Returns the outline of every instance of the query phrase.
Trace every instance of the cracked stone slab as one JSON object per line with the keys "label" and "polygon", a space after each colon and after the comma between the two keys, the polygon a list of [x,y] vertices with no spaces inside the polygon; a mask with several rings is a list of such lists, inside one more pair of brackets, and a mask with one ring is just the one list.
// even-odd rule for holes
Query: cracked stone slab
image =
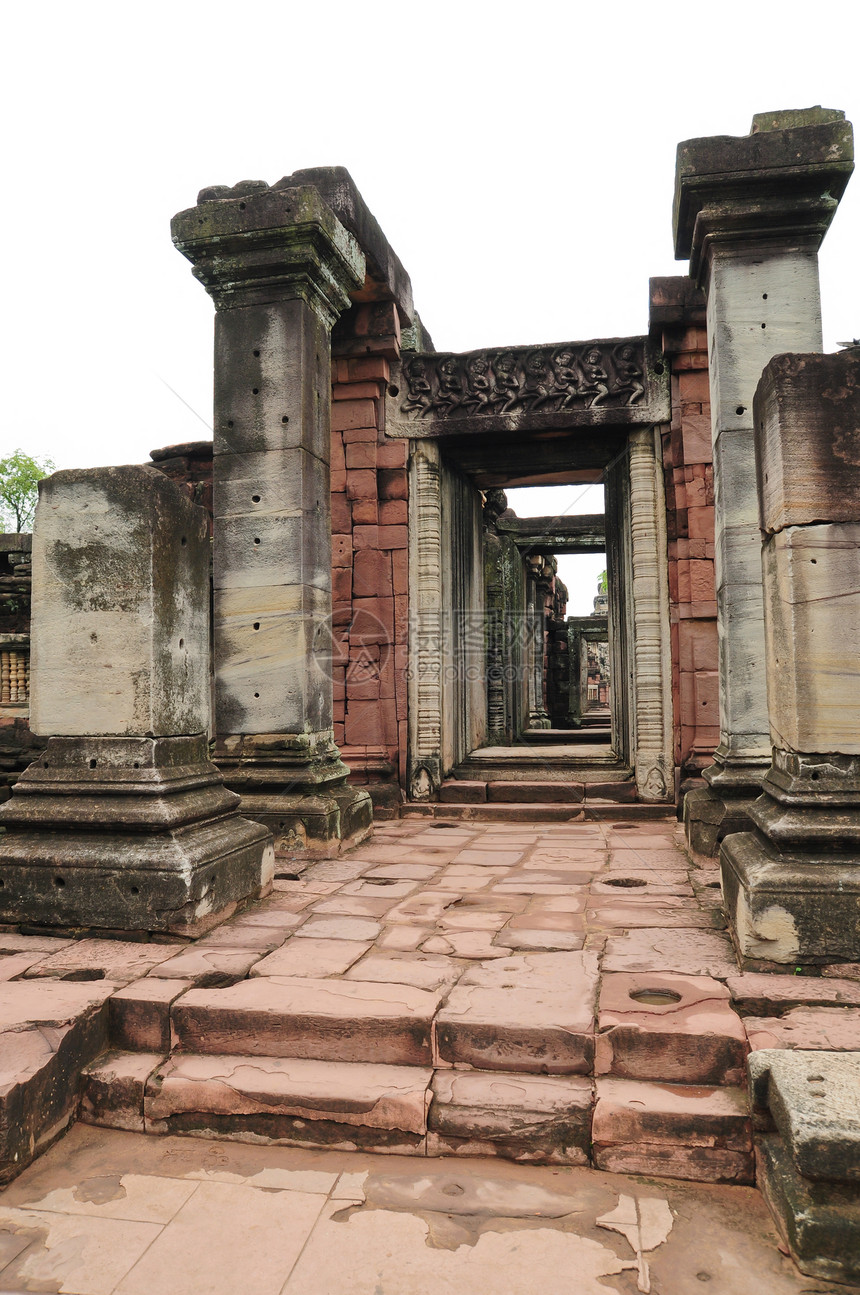
{"label": "cracked stone slab", "polygon": [[744,1080],[747,1043],[743,1023],[731,1006],[729,991],[721,982],[709,977],[648,973],[606,973],[601,980],[594,1073],[634,1079],[704,1085],[740,1085]]}
{"label": "cracked stone slab", "polygon": [[86,1123],[141,1133],[145,1132],[144,1115],[144,1095],[147,1082],[157,1067],[165,1061],[164,1053],[117,1051],[108,1054],[84,1070],[82,1079],[80,1119]]}
{"label": "cracked stone slab", "polygon": [[654,928],[640,928],[623,934],[611,935],[606,943],[602,966],[604,971],[621,972],[652,971],[707,976],[722,980],[738,974],[738,966],[729,937],[721,932],[677,929],[664,931]]}
{"label": "cracked stone slab", "polygon": [[419,1065],[431,1064],[431,1024],[444,994],[401,985],[305,978],[257,977],[224,989],[188,991],[173,1009],[173,1026],[178,1050],[191,1052],[301,1058],[334,1061],[377,1061],[384,1064]]}
{"label": "cracked stone slab", "polygon": [[371,941],[377,937],[382,929],[379,922],[370,918],[339,916],[311,915],[295,934],[295,939],[306,938],[311,939],[322,938],[332,940]]}
{"label": "cracked stone slab", "polygon": [[802,1177],[848,1183],[860,1183],[860,1054],[819,1051],[762,1050],[751,1054],[749,1061],[750,1090],[755,1108],[769,1110],[772,1120],[791,1152],[795,1164]]}
{"label": "cracked stone slab", "polygon": [[165,1133],[207,1130],[234,1137],[253,1137],[299,1145],[331,1145],[346,1149],[369,1146],[376,1150],[414,1151],[421,1146],[426,1130],[432,1071],[426,1068],[369,1063],[336,1063],[304,1059],[226,1055],[208,1056],[172,1056],[149,1084],[146,1099],[146,1120],[150,1130]]}
{"label": "cracked stone slab", "polygon": [[386,954],[374,952],[366,956],[353,965],[347,973],[347,979],[361,981],[411,985],[416,988],[432,991],[437,991],[454,984],[464,971],[462,965],[449,957],[423,953]]}
{"label": "cracked stone slab", "polygon": [[53,978],[66,981],[105,980],[117,985],[127,983],[145,974],[158,964],[173,956],[178,949],[175,943],[149,943],[103,939],[86,939],[75,941],[44,959],[25,973],[28,978]]}
{"label": "cracked stone slab", "polygon": [[747,1017],[744,1021],[751,1049],[755,1050],[775,1048],[827,1050],[853,1052],[860,1052],[860,1008],[846,1007],[797,1007],[778,1018],[765,1018]]}
{"label": "cracked stone slab", "polygon": [[737,1009],[748,1015],[759,1017],[769,1017],[798,1006],[815,1006],[832,1007],[847,1006],[860,1007],[860,984],[852,980],[836,978],[747,973],[729,978],[726,983]]}
{"label": "cracked stone slab", "polygon": [[351,940],[318,938],[313,940],[292,940],[254,964],[250,971],[251,977],[304,977],[319,978],[344,974],[364,954],[373,947],[372,942]]}
{"label": "cracked stone slab", "polygon": [[130,1051],[167,1053],[170,1049],[170,1007],[193,983],[189,980],[178,980],[146,977],[113,994],[109,1001],[110,1036],[113,1047]]}
{"label": "cracked stone slab", "polygon": [[590,1079],[573,1076],[563,1077],[445,1070],[435,1072],[432,1085],[433,1098],[428,1119],[428,1155],[494,1155],[515,1161],[587,1165],[591,1135],[592,1088]]}
{"label": "cracked stone slab", "polygon": [[644,894],[635,898],[615,900],[601,896],[592,896],[588,902],[587,915],[590,924],[602,928],[620,928],[627,929],[653,927],[662,930],[677,928],[704,928],[719,929],[725,926],[725,920],[718,911],[705,910],[694,900],[668,895],[659,896]]}
{"label": "cracked stone slab", "polygon": [[258,948],[199,947],[195,945],[180,952],[155,968],[145,979],[186,980],[205,987],[212,987],[229,984],[244,978],[263,955]]}

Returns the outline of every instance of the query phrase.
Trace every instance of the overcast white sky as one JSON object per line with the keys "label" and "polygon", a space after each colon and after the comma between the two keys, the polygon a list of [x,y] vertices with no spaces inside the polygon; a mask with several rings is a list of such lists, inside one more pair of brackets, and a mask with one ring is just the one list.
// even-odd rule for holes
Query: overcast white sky
{"label": "overcast white sky", "polygon": [[[200,186],[256,177],[271,182],[301,166],[346,165],[412,277],[417,306],[439,349],[636,334],[646,329],[648,277],[686,271],[672,256],[671,215],[675,144],[698,135],[747,133],[754,111],[822,103],[860,119],[855,4],[825,2],[813,10],[790,3],[640,4],[404,2],[223,4],[220,0],[151,0],[145,5],[51,1],[13,6],[4,19],[6,58],[0,90],[5,128],[2,454],[19,447],[68,467],[145,461],[151,448],[207,435],[211,411],[212,305],[169,240],[169,217],[193,203]],[[826,348],[860,333],[858,281],[860,180],[854,178],[821,254]]]}

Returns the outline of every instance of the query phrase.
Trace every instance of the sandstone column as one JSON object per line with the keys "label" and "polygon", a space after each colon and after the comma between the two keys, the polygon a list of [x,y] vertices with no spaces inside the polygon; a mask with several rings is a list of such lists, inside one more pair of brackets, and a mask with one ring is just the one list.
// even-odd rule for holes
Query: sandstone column
{"label": "sandstone column", "polygon": [[754,402],[763,556],[768,699],[773,760],[751,814],[756,831],[727,837],[721,851],[723,890],[740,956],[787,964],[860,960],[860,350],[833,355],[780,355],[765,368]]}
{"label": "sandstone column", "polygon": [[234,188],[203,190],[197,206],[176,216],[171,227],[175,244],[188,259],[216,305],[214,445],[214,588],[217,760],[231,788],[241,793],[243,811],[273,830],[277,852],[297,856],[330,852],[364,837],[372,824],[368,792],[346,786],[347,773],[333,738],[331,668],[330,329],[364,280],[365,262],[359,247],[312,186],[274,187],[249,181]]}
{"label": "sandstone column", "polygon": [[587,647],[575,622],[568,619],[567,625],[568,639],[568,708],[567,725],[571,728],[581,728],[583,709],[583,666],[585,670],[586,687],[587,689]]}
{"label": "sandstone column", "polygon": [[720,667],[720,741],[711,766],[703,772],[708,788],[688,795],[684,809],[688,840],[695,849],[711,848],[714,839],[749,826],[748,812],[771,760],[765,684],[765,646],[751,401],[763,367],[774,354],[788,350],[817,351],[822,347],[817,253],[853,167],[852,129],[840,111],[816,109],[756,115],[749,137],[700,139],[678,145],[674,213],[677,258],[690,257],[690,273],[706,289],[715,504],[715,558]]}
{"label": "sandstone column", "polygon": [[208,759],[209,695],[208,517],[162,474],[144,466],[58,472],[41,483],[33,543],[31,728],[49,741],[47,747],[22,776],[0,814],[7,833],[0,838],[0,921],[50,926],[197,935],[230,914],[239,901],[270,889],[273,866],[271,839],[264,827],[238,817],[239,798],[225,789],[219,771]]}

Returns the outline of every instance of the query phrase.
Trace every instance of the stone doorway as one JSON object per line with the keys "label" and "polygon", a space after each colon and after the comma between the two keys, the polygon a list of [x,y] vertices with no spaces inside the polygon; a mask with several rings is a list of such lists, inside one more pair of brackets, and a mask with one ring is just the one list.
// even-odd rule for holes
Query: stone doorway
{"label": "stone doorway", "polygon": [[[613,689],[608,747],[586,760],[633,780],[637,799],[660,802],[673,798],[667,560],[659,429],[668,417],[668,393],[662,365],[642,338],[469,355],[405,354],[388,391],[386,433],[410,438],[410,588],[409,799],[435,800],[444,779],[456,770],[463,777],[505,736],[499,760],[548,725],[541,680],[536,578],[523,560],[518,575],[511,545],[556,553],[596,539],[574,519],[566,519],[560,534],[529,535],[526,527],[495,528],[494,545],[507,549],[495,587],[503,606],[520,613],[525,632],[500,652],[493,633],[504,621],[494,604],[494,582],[485,580],[487,502],[504,486],[604,481],[607,497],[604,531],[610,586],[607,632]],[[541,743],[538,757],[562,784],[587,763],[571,743]]]}

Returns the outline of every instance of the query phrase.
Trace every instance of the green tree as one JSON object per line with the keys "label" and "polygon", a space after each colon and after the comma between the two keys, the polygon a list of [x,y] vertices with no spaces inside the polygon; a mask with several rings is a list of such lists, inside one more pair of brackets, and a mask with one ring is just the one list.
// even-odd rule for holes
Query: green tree
{"label": "green tree", "polygon": [[608,592],[608,579],[607,570],[603,570],[598,577],[597,591],[599,595],[606,595]]}
{"label": "green tree", "polygon": [[0,461],[0,529],[20,532],[31,529],[38,495],[38,481],[55,471],[55,464],[49,459],[37,460],[18,449]]}

